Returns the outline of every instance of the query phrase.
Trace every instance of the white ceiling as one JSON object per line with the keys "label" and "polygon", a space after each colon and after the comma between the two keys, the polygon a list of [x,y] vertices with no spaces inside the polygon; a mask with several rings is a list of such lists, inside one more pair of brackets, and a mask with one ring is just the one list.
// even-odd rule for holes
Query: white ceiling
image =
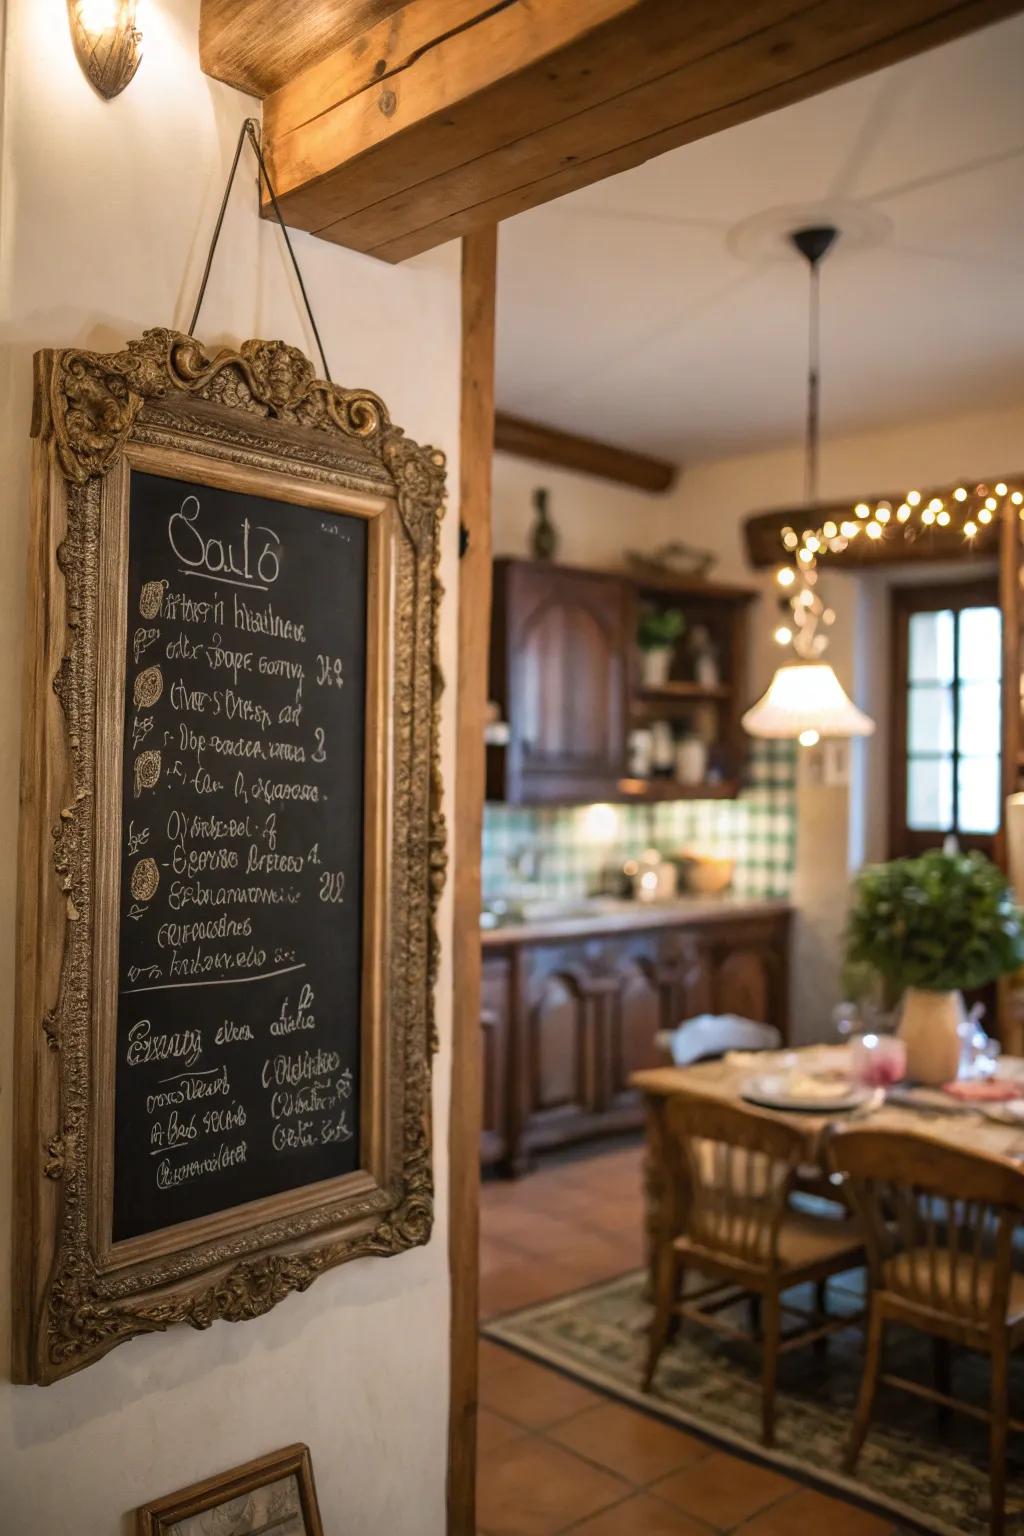
{"label": "white ceiling", "polygon": [[780,233],[792,208],[799,224],[819,203],[875,230],[864,247],[840,238],[822,270],[823,435],[831,435],[1020,400],[1024,391],[1024,19],[1018,17],[838,89],[659,157],[638,168],[510,220],[500,228],[496,398],[504,410],[681,462],[800,439],[805,408],[807,275],[802,259],[785,252]]}

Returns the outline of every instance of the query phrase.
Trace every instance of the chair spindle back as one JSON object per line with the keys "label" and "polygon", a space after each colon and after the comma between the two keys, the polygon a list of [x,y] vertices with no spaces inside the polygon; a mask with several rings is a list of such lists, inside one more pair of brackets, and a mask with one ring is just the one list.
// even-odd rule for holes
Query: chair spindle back
{"label": "chair spindle back", "polygon": [[921,1135],[863,1128],[835,1132],[830,1145],[832,1166],[849,1177],[852,1196],[865,1225],[873,1283],[919,1308],[953,1317],[981,1330],[1006,1313],[1012,1265],[1014,1229],[1024,1214],[1024,1172],[1005,1161],[966,1152]]}
{"label": "chair spindle back", "polygon": [[806,1150],[804,1138],[796,1128],[752,1109],[678,1096],[668,1107],[667,1120],[684,1177],[683,1229],[689,1240],[712,1254],[758,1269],[773,1268],[777,1263],[778,1235],[796,1170]]}

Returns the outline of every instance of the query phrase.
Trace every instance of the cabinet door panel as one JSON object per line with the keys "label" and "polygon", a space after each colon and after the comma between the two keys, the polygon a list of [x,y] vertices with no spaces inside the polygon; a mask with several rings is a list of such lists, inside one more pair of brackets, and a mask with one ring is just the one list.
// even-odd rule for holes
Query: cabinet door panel
{"label": "cabinet door panel", "polygon": [[614,1095],[626,1091],[630,1074],[635,1071],[663,1064],[663,1057],[656,1043],[656,1035],[663,1026],[663,995],[655,977],[653,963],[642,960],[627,959],[620,968],[620,986],[613,1015],[611,1050],[611,1082]]}
{"label": "cabinet door panel", "polygon": [[508,1049],[508,1014],[511,965],[506,958],[486,958],[483,964],[481,981],[482,1125],[484,1155],[490,1160],[502,1152],[506,1134],[506,1068]]}
{"label": "cabinet door panel", "polygon": [[758,950],[749,949],[734,951],[723,958],[718,965],[715,977],[715,1006],[718,1013],[733,1013],[759,1023],[771,1023],[772,1007],[771,973],[773,962],[771,955]]}
{"label": "cabinet door panel", "polygon": [[618,775],[622,771],[625,747],[627,644],[627,594],[621,583],[555,569],[517,570],[509,642],[512,686],[509,701],[509,717],[522,771]]}
{"label": "cabinet door panel", "polygon": [[528,1030],[530,1062],[530,1075],[528,1112],[532,1113],[583,1108],[588,1098],[588,1069],[587,1014],[583,1001],[567,977],[556,973],[547,978],[529,1011]]}

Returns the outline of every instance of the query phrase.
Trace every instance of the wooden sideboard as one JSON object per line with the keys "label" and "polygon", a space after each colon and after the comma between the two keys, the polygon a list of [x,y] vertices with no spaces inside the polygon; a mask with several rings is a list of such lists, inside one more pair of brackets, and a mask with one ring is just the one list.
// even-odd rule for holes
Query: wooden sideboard
{"label": "wooden sideboard", "polygon": [[498,929],[484,935],[481,1021],[483,1064],[482,1162],[514,1177],[525,1170],[533,1153],[640,1126],[643,1116],[641,1100],[629,1086],[631,1072],[664,1063],[655,1034],[699,1013],[734,1013],[787,1030],[790,908],[779,902],[681,902],[668,910],[637,911],[618,921]]}

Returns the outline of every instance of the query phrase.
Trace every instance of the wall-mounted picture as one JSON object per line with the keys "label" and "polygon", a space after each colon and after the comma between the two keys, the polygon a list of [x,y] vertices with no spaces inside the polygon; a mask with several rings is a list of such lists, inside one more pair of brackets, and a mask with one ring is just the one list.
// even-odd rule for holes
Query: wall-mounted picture
{"label": "wall-mounted picture", "polygon": [[323,1536],[308,1446],[297,1443],[140,1507],[137,1521],[138,1536]]}
{"label": "wall-mounted picture", "polygon": [[[406,439],[377,396],[316,379],[312,363],[286,344],[256,340],[211,351],[186,335],[153,329],[118,353],[53,350],[37,358],[39,439],[32,556],[53,590],[34,580],[29,653],[41,659],[26,713],[22,896],[19,1099],[18,1311],[12,1371],[18,1381],[50,1383],[152,1328],[254,1319],[337,1264],[427,1242],[433,1217],[428,1108],[434,1040],[432,930],[445,842],[436,749],[439,712],[437,549],[444,488],[443,455]],[[105,431],[84,431],[77,400],[89,395]]]}

